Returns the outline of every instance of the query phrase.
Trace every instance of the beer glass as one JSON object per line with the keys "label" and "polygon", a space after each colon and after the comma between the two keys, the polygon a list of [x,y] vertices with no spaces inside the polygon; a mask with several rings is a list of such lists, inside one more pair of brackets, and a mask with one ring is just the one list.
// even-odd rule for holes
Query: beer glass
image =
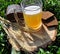
{"label": "beer glass", "polygon": [[42,0],[23,0],[21,3],[22,10],[23,12],[24,20],[25,24],[29,29],[36,30],[40,29],[42,25]]}

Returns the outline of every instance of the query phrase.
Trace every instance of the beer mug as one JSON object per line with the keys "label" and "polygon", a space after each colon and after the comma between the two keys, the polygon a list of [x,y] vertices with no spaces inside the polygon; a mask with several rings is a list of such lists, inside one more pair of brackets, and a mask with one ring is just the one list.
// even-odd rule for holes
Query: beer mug
{"label": "beer mug", "polygon": [[25,25],[30,29],[33,30],[39,30],[41,28],[42,24],[42,1],[40,0],[23,0],[21,3],[21,5],[23,13]]}

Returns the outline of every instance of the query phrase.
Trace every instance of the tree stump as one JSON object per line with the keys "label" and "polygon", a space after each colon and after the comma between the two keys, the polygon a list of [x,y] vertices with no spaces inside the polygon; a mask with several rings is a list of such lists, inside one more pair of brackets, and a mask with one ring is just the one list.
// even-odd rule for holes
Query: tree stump
{"label": "tree stump", "polygon": [[[7,20],[2,18],[1,16],[0,19],[1,23],[2,21],[2,26],[5,31],[6,32],[8,37],[9,37],[9,41],[14,49],[18,51],[22,50],[30,52],[34,52],[35,51],[39,48],[41,47],[45,48],[46,47],[54,41],[55,41],[57,33],[57,28],[55,26],[51,27],[47,27],[46,24],[43,23],[41,29],[38,31],[34,32],[30,32],[21,30],[22,27],[20,26],[19,28],[19,23],[18,25],[15,21],[15,23],[11,23],[11,22]],[[56,19],[56,21],[57,21],[57,20]],[[25,27],[24,26],[24,28],[25,28]]]}
{"label": "tree stump", "polygon": [[[13,35],[12,33],[13,33],[13,31],[15,31],[15,33],[14,33],[15,37],[16,37],[17,41],[16,41],[18,43],[18,45],[20,45],[20,46],[17,46],[16,50],[17,50],[17,48],[20,48],[20,46],[22,46],[23,50],[26,50],[30,52],[30,51],[36,51],[38,48],[42,47],[43,48],[47,47],[47,45],[49,45],[50,43],[56,39],[56,35],[57,35],[57,29],[55,27],[52,27],[52,28],[48,28],[43,24],[43,25],[40,31],[37,32],[33,32],[33,33],[27,33],[27,32],[23,32],[18,30],[18,31],[15,29],[14,30],[12,28],[9,28],[9,31],[13,30],[12,32],[10,33],[10,35]],[[13,28],[16,26],[16,28],[19,28],[17,27],[17,24],[13,23]],[[10,41],[11,44],[15,45],[15,44],[13,44],[14,41],[11,42],[11,40]],[[15,35],[15,33],[17,34]],[[22,45],[20,45],[21,43]],[[22,36],[22,37],[19,37]],[[29,37],[31,37],[29,38]],[[30,38],[32,38],[30,39]],[[23,39],[21,40],[21,39]],[[20,39],[21,38],[21,39]],[[19,50],[19,49],[18,50]]]}

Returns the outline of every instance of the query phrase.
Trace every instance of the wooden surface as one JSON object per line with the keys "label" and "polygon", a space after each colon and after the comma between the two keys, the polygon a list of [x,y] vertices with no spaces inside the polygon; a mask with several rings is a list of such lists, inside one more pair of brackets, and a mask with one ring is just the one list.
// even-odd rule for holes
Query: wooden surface
{"label": "wooden surface", "polygon": [[[0,20],[2,22],[2,26],[6,33],[7,33],[7,37],[9,37],[9,39],[8,39],[14,49],[18,51],[20,51],[20,50],[28,51],[28,52],[36,51],[38,48],[43,47],[43,48],[47,47],[47,45],[51,44],[52,43],[52,41],[55,41],[56,38],[56,35],[57,35],[57,28],[53,26],[53,27],[50,27],[48,28],[46,25],[43,24],[40,30],[36,32],[25,32],[25,31],[22,31],[23,29],[20,24],[20,27],[19,27],[19,24],[16,24],[19,23],[17,15],[13,15],[17,17],[17,23],[12,23],[7,20],[3,19],[2,17],[0,17]],[[7,25],[9,25],[7,26]],[[21,23],[20,23],[21,24]]]}
{"label": "wooden surface", "polygon": [[[19,31],[18,25],[16,23],[13,23],[13,27],[12,28],[9,28],[9,33],[10,33],[10,35],[12,35],[13,36],[13,38],[16,38],[16,41],[15,44],[11,43],[12,45],[15,45],[16,44],[16,42],[18,43],[19,46],[17,47],[19,51],[20,45],[24,49],[28,51],[34,51],[37,50],[39,47],[42,47],[44,48],[48,45],[53,41],[56,39],[57,31],[55,27],[52,27],[52,28],[47,28],[43,23],[43,26],[41,28],[40,31],[34,32],[33,33],[22,32],[22,31]],[[12,30],[15,31],[15,32],[17,35],[15,35],[15,37],[13,36],[12,32],[10,32]],[[28,36],[30,36],[32,38],[32,40],[29,39]],[[22,38],[20,39],[20,38]],[[21,39],[23,39],[21,40]],[[11,41],[10,42],[11,42]],[[12,41],[13,42],[13,41]]]}

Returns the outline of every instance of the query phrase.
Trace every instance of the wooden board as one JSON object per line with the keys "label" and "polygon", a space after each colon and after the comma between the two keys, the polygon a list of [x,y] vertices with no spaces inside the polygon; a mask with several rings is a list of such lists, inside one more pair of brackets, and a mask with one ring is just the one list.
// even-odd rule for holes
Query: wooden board
{"label": "wooden board", "polygon": [[[43,47],[44,48],[51,43],[53,42],[51,41],[54,41],[56,39],[57,31],[56,27],[52,27],[48,28],[43,24],[40,30],[36,32],[31,32],[31,33],[20,30],[22,27],[19,27],[19,24],[15,23],[12,23],[7,20],[6,20],[1,17],[0,18],[1,23],[2,21],[2,26],[5,31],[10,39],[9,40],[9,41],[11,44],[14,49],[15,47],[15,50],[20,51],[20,49],[21,49],[25,50],[29,52],[36,51],[38,48]],[[7,25],[8,25],[8,26],[7,27]],[[21,25],[20,24],[20,26],[21,26]]]}
{"label": "wooden board", "polygon": [[[13,23],[13,25],[12,28],[9,28],[9,31],[13,30],[13,31],[15,31],[15,33],[17,33],[17,35],[14,36],[12,35],[12,32],[9,32],[9,34],[13,36],[13,39],[17,40],[15,41],[15,44],[17,44],[18,43],[18,47],[16,47],[20,49],[21,46],[23,50],[26,50],[30,52],[30,51],[34,51],[37,50],[39,47],[42,47],[44,48],[48,45],[53,41],[56,39],[56,35],[57,35],[57,29],[55,27],[47,28],[43,23],[43,25],[40,30],[36,32],[33,32],[33,33],[27,33],[27,32],[18,31],[19,29],[18,29],[18,25],[16,23]],[[30,36],[33,39],[31,40],[27,37]],[[13,43],[11,43],[13,47],[14,46]],[[22,42],[20,38],[22,38]],[[14,42],[13,40],[12,42]],[[20,34],[18,35],[18,34]],[[10,41],[11,42],[11,40]],[[17,46],[17,45],[16,45]],[[15,49],[16,49],[16,48]]]}

